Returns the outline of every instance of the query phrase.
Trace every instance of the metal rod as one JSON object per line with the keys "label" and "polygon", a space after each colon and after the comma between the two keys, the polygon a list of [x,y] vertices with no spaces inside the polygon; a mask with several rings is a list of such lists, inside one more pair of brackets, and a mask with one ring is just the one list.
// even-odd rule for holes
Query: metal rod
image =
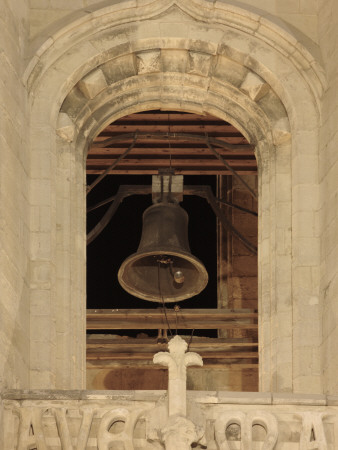
{"label": "metal rod", "polygon": [[258,213],[256,212],[232,203],[222,199],[216,198],[215,199],[216,201],[222,203],[223,203],[228,206],[232,208],[237,209],[255,216],[257,217],[258,215]]}
{"label": "metal rod", "polygon": [[234,176],[236,178],[246,187],[255,199],[257,199],[257,195],[255,192],[245,181],[225,160],[214,148],[210,143],[208,138],[207,137],[206,142],[206,143],[208,147],[211,151],[227,168]]}
{"label": "metal rod", "polygon": [[92,211],[111,202],[115,199],[115,196],[112,196],[100,202],[93,206],[87,208],[87,213]]}
{"label": "metal rod", "polygon": [[[205,135],[191,134],[186,133],[162,132],[155,133],[143,132],[137,132],[138,139],[150,139],[159,138],[171,140],[180,140],[184,139],[201,141],[205,142]],[[254,146],[247,144],[231,144],[219,139],[208,137],[209,142],[217,146],[226,148],[228,150],[235,153],[239,150],[243,150],[254,149]],[[117,142],[134,138],[135,133],[126,133],[109,138],[104,141],[99,142],[94,144],[95,147],[101,148]]]}
{"label": "metal rod", "polygon": [[91,191],[109,172],[115,168],[118,164],[134,147],[136,142],[137,136],[135,133],[134,138],[134,139],[131,145],[126,149],[124,153],[117,158],[103,173],[96,178],[92,184],[87,187],[87,196]]}
{"label": "metal rod", "polygon": [[[115,213],[122,200],[128,196],[133,195],[147,195],[151,194],[152,190],[151,186],[143,185],[121,185],[118,190],[113,203],[106,212],[103,217],[99,222],[87,235],[87,245],[93,241],[103,230],[107,225]],[[216,199],[210,187],[211,186],[198,185],[194,186],[184,186],[184,195],[195,195],[206,199],[224,227],[225,227],[245,245],[252,253],[257,254],[257,247],[256,247],[244,238],[244,237],[228,220],[217,204],[218,199]]]}
{"label": "metal rod", "polygon": [[253,254],[257,255],[257,247],[252,244],[230,223],[220,208],[218,207],[216,199],[210,187],[211,186],[198,186],[199,192],[196,191],[194,194],[202,197],[206,199],[216,215],[221,222],[224,227],[226,228],[244,244],[248,250],[250,250]]}
{"label": "metal rod", "polygon": [[91,243],[103,230],[107,226],[123,199],[128,196],[134,194],[127,186],[120,186],[113,202],[106,212],[103,217],[98,223],[87,235],[87,245]]}

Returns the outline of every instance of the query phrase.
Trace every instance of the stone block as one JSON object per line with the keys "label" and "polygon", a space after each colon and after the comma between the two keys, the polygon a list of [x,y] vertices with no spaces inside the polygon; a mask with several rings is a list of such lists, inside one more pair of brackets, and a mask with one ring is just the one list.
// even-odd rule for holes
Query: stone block
{"label": "stone block", "polygon": [[[30,355],[30,361],[31,369],[34,370],[42,371],[51,369],[50,368],[50,346],[48,342],[39,341],[39,345],[36,345]],[[34,330],[33,333],[34,335]]]}
{"label": "stone block", "polygon": [[299,184],[293,187],[293,197],[292,210],[293,214],[299,211],[309,211],[318,210],[320,203],[320,190],[319,185],[317,185],[313,182],[303,184]]}
{"label": "stone block", "polygon": [[78,82],[78,88],[82,91],[86,98],[92,99],[107,87],[107,83],[103,73],[101,69],[97,69],[87,75]]}
{"label": "stone block", "polygon": [[326,396],[319,394],[309,394],[287,393],[278,393],[272,392],[272,405],[290,405],[325,406],[326,404]]}
{"label": "stone block", "polygon": [[51,370],[45,370],[35,369],[35,368],[30,370],[30,388],[33,389],[53,389],[54,386],[55,388],[55,373]]}
{"label": "stone block", "polygon": [[101,67],[108,84],[110,85],[116,83],[117,81],[124,80],[127,78],[133,77],[136,73],[135,63],[134,58],[132,53],[128,55],[124,55],[109,61],[103,65]]}
{"label": "stone block", "polygon": [[248,72],[240,87],[240,89],[248,95],[253,101],[257,101],[266,95],[269,89],[269,85],[260,77],[256,74],[252,72]]}
{"label": "stone block", "polygon": [[45,180],[33,179],[30,184],[32,205],[40,205],[49,206],[51,201],[51,196],[50,198],[51,191],[50,180]]}
{"label": "stone block", "polygon": [[319,238],[313,237],[314,238],[300,237],[294,242],[294,262],[298,265],[311,266],[315,266],[319,264],[320,252],[320,242]]}
{"label": "stone block", "polygon": [[291,206],[290,202],[284,201],[278,201],[276,204],[276,210],[278,219],[277,220],[276,227],[279,228],[287,229],[291,229],[292,220],[291,213]]}
{"label": "stone block", "polygon": [[290,125],[288,120],[286,117],[280,119],[273,124],[273,128],[272,133],[273,137],[273,141],[276,146],[281,145],[283,145],[291,141],[291,136]]}
{"label": "stone block", "polygon": [[[34,343],[33,347],[35,347],[35,352],[36,352],[41,343],[48,344],[48,348],[56,346],[56,342],[53,342],[53,327],[52,323],[53,321],[52,317],[48,315],[46,316],[38,315],[40,316],[34,316],[32,323],[35,326],[31,330],[31,339]],[[45,355],[45,359],[49,360],[48,350]]]}
{"label": "stone block", "polygon": [[294,182],[297,184],[311,184],[316,185],[318,182],[319,171],[318,170],[319,166],[318,165],[318,156],[313,156],[307,155],[306,157],[298,155],[293,158],[292,163],[292,169],[294,176]]}
{"label": "stone block", "polygon": [[321,393],[322,391],[322,380],[321,376],[317,375],[310,375],[306,376],[294,377],[293,385],[294,387],[294,391],[298,393],[305,393],[311,392],[317,395]]}
{"label": "stone block", "polygon": [[70,10],[77,10],[82,8],[85,6],[84,1],[85,0],[73,0],[70,2],[67,0],[49,0],[50,4],[50,9],[52,10],[56,10],[60,9],[65,10],[69,9]]}
{"label": "stone block", "polygon": [[50,1],[48,0],[29,0],[29,5],[30,9],[49,9],[50,7]]}
{"label": "stone block", "polygon": [[311,237],[315,236],[314,227],[315,229],[314,212],[310,211],[301,211],[294,215],[293,214],[292,225],[293,235],[296,237]]}
{"label": "stone block", "polygon": [[182,50],[162,49],[161,52],[162,68],[164,72],[177,72],[184,73],[186,70],[187,62],[188,58],[188,54],[186,50]]}
{"label": "stone block", "polygon": [[51,303],[50,305],[51,298],[51,294],[49,290],[33,289],[30,295],[30,312],[33,317],[37,315],[46,315],[48,316],[51,312]]}
{"label": "stone block", "polygon": [[[41,151],[30,151],[30,158],[31,162],[30,167],[30,177],[34,179],[50,179],[51,165],[50,156],[49,152],[45,151]],[[49,145],[50,139],[45,139],[43,134],[40,139],[45,143],[46,147]]]}
{"label": "stone block", "polygon": [[[277,185],[276,194],[276,199],[282,206],[285,202],[286,203],[291,201],[292,188],[291,186],[290,165],[289,166],[289,173],[279,173],[279,171],[276,175],[276,187]],[[289,208],[289,215],[291,212],[291,205]],[[277,161],[278,166],[277,169],[281,168]]]}
{"label": "stone block", "polygon": [[72,142],[74,138],[75,134],[75,127],[74,123],[71,119],[67,113],[61,112],[59,113],[58,119],[56,133],[63,139],[68,142]]}
{"label": "stone block", "polygon": [[262,393],[264,392],[224,392],[218,391],[217,393],[218,403],[233,404],[237,404],[241,405],[245,404],[264,405],[270,405],[272,402],[272,396],[270,392]]}
{"label": "stone block", "polygon": [[198,52],[189,51],[188,64],[187,72],[190,73],[195,74],[206,77],[210,74],[209,73],[211,66],[212,60],[212,56],[209,54],[202,53]]}
{"label": "stone block", "polygon": [[279,13],[295,13],[299,12],[299,4],[298,0],[296,3],[294,0],[284,0],[286,1],[281,0],[277,0],[275,3],[276,12]]}
{"label": "stone block", "polygon": [[153,50],[136,53],[137,70],[138,74],[144,74],[160,72],[162,70],[161,59],[161,52],[158,48],[158,50]]}
{"label": "stone block", "polygon": [[37,288],[38,289],[50,289],[51,283],[51,268],[49,262],[32,261],[30,265],[30,287],[33,289]]}

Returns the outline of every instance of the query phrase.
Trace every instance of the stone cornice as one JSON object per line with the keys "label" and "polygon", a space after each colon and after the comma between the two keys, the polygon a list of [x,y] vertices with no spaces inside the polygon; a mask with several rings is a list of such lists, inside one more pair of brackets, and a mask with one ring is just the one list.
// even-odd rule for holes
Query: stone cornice
{"label": "stone cornice", "polygon": [[[199,404],[212,405],[232,404],[233,405],[286,405],[309,406],[338,406],[338,396],[334,396],[317,394],[301,394],[265,392],[234,392],[220,391],[216,392],[210,391],[187,391],[187,399]],[[2,391],[1,396],[2,400],[6,400],[23,401],[27,400],[36,401],[72,400],[101,401],[108,400],[156,402],[164,398],[167,391],[163,390],[142,391],[132,390],[125,391],[113,390],[106,391],[74,390],[26,390],[12,389]]]}

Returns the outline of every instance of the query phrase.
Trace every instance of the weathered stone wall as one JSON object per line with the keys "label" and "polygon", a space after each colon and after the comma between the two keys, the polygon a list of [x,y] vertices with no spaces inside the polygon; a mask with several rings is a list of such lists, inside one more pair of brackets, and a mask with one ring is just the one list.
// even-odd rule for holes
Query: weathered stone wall
{"label": "weathered stone wall", "polygon": [[27,39],[28,24],[26,18],[28,12],[25,1],[13,1],[1,0],[0,5],[0,367],[0,390],[5,387],[28,387],[29,379],[29,305],[28,297],[29,283],[28,247],[29,243],[29,215],[28,162],[29,158],[27,134],[27,110],[26,91],[21,80],[24,67],[23,56]]}
{"label": "weathered stone wall", "polygon": [[[26,92],[21,80],[23,65],[22,58],[28,30],[26,16],[28,12],[24,1],[14,1],[0,0],[0,7],[0,392],[5,388],[27,388],[29,384],[29,290],[29,261],[28,246],[29,224],[28,154]],[[0,407],[0,447],[3,449],[2,401]]]}
{"label": "weathered stone wall", "polygon": [[319,40],[322,51],[329,87],[323,100],[322,126],[320,132],[319,172],[321,184],[321,196],[319,205],[321,233],[321,297],[323,304],[323,366],[325,391],[329,393],[338,392],[338,379],[337,375],[338,357],[336,349],[338,340],[338,269],[338,172],[338,76],[338,4],[335,0],[327,1],[321,0],[319,14]]}
{"label": "weathered stone wall", "polygon": [[[311,39],[316,42],[318,38],[317,29],[317,18],[318,0],[244,0],[240,2],[234,1],[228,3],[237,4],[259,13],[265,13],[275,17],[294,27]],[[111,2],[99,0],[75,0],[71,1],[63,0],[30,0],[30,34],[32,39],[37,38],[39,34],[44,34],[52,27],[62,20],[68,20],[76,16],[76,12],[82,14]],[[138,6],[140,2],[128,0],[124,2],[131,8]]]}

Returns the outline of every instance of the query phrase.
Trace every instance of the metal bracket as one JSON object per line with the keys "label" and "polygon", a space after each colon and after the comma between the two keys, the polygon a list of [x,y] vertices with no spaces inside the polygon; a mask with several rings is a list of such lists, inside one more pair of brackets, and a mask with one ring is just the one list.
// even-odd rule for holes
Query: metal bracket
{"label": "metal bracket", "polygon": [[[196,186],[184,186],[183,191],[183,195],[194,195],[206,199],[217,217],[225,228],[229,230],[233,235],[243,243],[248,250],[254,254],[257,254],[257,247],[248,241],[228,220],[223,212],[219,207],[217,203],[218,199],[214,195],[210,186],[198,185]],[[103,230],[108,224],[118,208],[123,199],[132,195],[148,195],[152,194],[152,186],[140,185],[136,186],[132,185],[121,185],[116,195],[110,198],[113,202],[100,221],[87,235],[87,244],[91,243]],[[108,200],[105,202],[100,202],[100,206],[109,201]],[[95,206],[91,208],[91,210],[95,209]]]}

